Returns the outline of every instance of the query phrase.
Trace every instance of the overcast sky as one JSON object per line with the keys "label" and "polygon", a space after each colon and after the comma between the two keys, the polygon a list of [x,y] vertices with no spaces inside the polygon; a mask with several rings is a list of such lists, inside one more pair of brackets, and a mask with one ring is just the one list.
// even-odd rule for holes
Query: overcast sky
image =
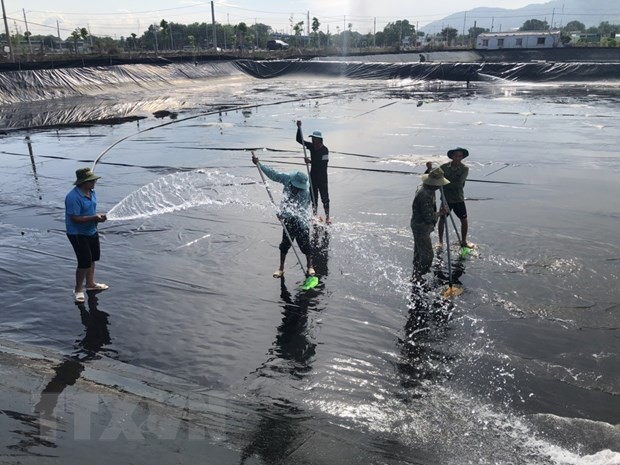
{"label": "overcast sky", "polygon": [[[418,1],[390,0],[292,0],[288,1],[268,0],[220,0],[214,2],[215,18],[218,23],[235,25],[242,21],[251,26],[255,22],[267,24],[278,32],[290,33],[291,27],[291,15],[295,24],[302,20],[307,25],[307,15],[318,18],[321,24],[320,31],[336,33],[351,22],[353,30],[363,34],[374,31],[376,20],[376,31],[380,31],[387,23],[405,19],[414,25],[422,26],[451,14],[479,7],[519,8],[529,4],[542,4],[545,0],[440,0]],[[186,0],[102,0],[98,2],[90,0],[4,0],[10,31],[14,35],[16,27],[22,35],[26,30],[25,23],[33,34],[57,35],[57,22],[63,40],[77,27],[87,27],[93,35],[102,36],[106,35],[118,38],[135,33],[139,36],[153,23],[158,23],[163,19],[169,22],[188,24],[196,22],[211,22],[211,2]]]}

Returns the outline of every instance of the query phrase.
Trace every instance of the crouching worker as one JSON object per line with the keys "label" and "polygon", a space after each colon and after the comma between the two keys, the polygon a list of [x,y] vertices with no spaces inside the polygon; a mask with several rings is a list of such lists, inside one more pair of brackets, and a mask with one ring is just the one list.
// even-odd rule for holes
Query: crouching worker
{"label": "crouching worker", "polygon": [[449,182],[444,176],[441,168],[435,168],[430,173],[421,175],[422,184],[418,189],[415,195],[412,206],[412,215],[410,225],[413,233],[414,243],[414,254],[413,263],[414,267],[413,276],[414,280],[419,281],[422,275],[426,274],[430,269],[434,256],[433,248],[430,236],[434,229],[439,217],[443,217],[448,213],[444,206],[437,212],[435,192],[442,186],[449,184]]}
{"label": "crouching worker", "polygon": [[274,279],[283,277],[286,256],[291,246],[291,240],[296,241],[302,253],[306,256],[307,264],[307,274],[311,276],[316,274],[313,268],[310,239],[311,203],[308,178],[307,174],[300,171],[285,173],[279,172],[259,162],[258,157],[253,154],[252,161],[270,179],[284,185],[278,216],[283,225],[282,240],[279,246],[280,254],[280,266],[273,274]]}

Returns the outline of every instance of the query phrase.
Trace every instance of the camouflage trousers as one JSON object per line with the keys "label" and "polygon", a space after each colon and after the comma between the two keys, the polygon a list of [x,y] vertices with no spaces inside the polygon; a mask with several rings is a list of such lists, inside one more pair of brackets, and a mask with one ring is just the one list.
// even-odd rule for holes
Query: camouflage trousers
{"label": "camouflage trousers", "polygon": [[425,274],[430,270],[434,257],[434,253],[430,233],[426,234],[419,234],[413,233],[414,241],[414,255],[413,262],[414,270],[418,272],[421,275]]}

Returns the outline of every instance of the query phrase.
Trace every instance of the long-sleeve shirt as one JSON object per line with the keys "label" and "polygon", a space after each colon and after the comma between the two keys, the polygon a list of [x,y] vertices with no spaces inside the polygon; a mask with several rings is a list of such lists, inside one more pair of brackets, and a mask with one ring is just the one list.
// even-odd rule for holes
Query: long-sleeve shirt
{"label": "long-sleeve shirt", "polygon": [[279,172],[268,166],[259,162],[259,167],[269,179],[284,185],[280,207],[279,214],[281,218],[290,218],[294,217],[305,224],[309,224],[311,216],[311,208],[310,210],[311,201],[309,189],[298,189],[291,183],[292,174]]}
{"label": "long-sleeve shirt", "polygon": [[452,162],[449,162],[442,165],[441,168],[444,173],[444,177],[450,181],[450,184],[443,187],[447,203],[455,203],[464,202],[464,186],[470,169],[465,165],[461,163],[458,167],[452,166]]}
{"label": "long-sleeve shirt", "polygon": [[412,204],[412,215],[410,224],[413,234],[419,234],[430,235],[434,228],[437,222],[437,210],[435,196],[435,191],[423,185],[417,191]]}
{"label": "long-sleeve shirt", "polygon": [[300,127],[297,128],[296,141],[306,147],[310,151],[311,171],[311,176],[313,183],[321,182],[327,178],[327,171],[329,159],[329,151],[327,147],[323,145],[320,149],[316,150],[313,143],[305,140],[304,142]]}

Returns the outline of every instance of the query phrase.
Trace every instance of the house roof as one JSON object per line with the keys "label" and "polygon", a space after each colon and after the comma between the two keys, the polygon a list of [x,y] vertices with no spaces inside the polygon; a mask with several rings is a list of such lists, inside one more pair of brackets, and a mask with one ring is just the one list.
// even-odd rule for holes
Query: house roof
{"label": "house roof", "polygon": [[509,32],[485,33],[481,33],[478,37],[490,38],[499,37],[509,37],[514,36],[518,37],[531,36],[555,36],[561,33],[558,31],[507,31]]}

